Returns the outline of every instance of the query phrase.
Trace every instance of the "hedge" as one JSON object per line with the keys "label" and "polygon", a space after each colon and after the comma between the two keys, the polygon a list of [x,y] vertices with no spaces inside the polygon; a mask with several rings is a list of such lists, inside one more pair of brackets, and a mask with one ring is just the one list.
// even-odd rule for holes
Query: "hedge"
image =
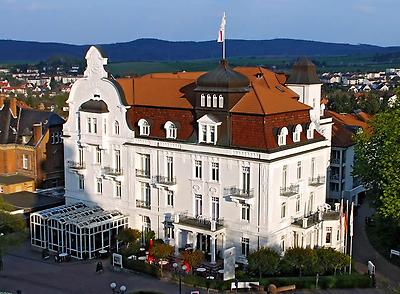
{"label": "hedge", "polygon": [[123,264],[124,268],[125,268],[135,271],[144,273],[150,275],[154,277],[159,278],[161,275],[160,269],[156,266],[142,261],[134,260],[128,260],[127,258],[123,258]]}

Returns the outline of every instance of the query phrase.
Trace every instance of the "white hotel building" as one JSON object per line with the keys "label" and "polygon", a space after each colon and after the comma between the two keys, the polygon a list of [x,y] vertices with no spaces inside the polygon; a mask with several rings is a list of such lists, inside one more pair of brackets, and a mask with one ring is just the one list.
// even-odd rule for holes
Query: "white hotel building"
{"label": "white hotel building", "polygon": [[70,113],[64,128],[64,147],[67,164],[65,175],[67,204],[82,202],[90,206],[97,205],[107,210],[117,210],[128,216],[129,226],[143,231],[153,230],[157,238],[161,238],[178,248],[192,247],[205,251],[211,262],[222,255],[223,250],[234,245],[238,262],[245,262],[248,253],[263,246],[272,246],[283,250],[295,246],[322,246],[341,247],[338,214],[326,205],[326,177],[330,158],[332,120],[324,117],[320,109],[321,84],[316,75],[315,66],[306,59],[299,60],[287,82],[285,76],[260,67],[239,67],[232,70],[224,60],[216,69],[209,72],[189,72],[150,74],[140,77],[115,80],[104,70],[108,59],[95,47],[91,47],[86,56],[88,66],[83,77],[73,85],[68,101]]}

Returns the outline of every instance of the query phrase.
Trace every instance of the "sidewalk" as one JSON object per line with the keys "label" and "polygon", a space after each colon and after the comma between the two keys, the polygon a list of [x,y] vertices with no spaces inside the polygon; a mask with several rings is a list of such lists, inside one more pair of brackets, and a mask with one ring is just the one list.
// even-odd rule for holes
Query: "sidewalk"
{"label": "sidewalk", "polygon": [[394,287],[400,287],[400,268],[390,263],[373,248],[368,239],[365,229],[365,217],[370,216],[375,211],[369,205],[369,204],[366,200],[358,209],[358,213],[355,218],[354,225],[353,250],[353,258],[356,269],[360,272],[367,272],[368,270],[367,265],[368,261],[372,261],[376,268],[376,275],[378,286],[383,288],[387,285]]}

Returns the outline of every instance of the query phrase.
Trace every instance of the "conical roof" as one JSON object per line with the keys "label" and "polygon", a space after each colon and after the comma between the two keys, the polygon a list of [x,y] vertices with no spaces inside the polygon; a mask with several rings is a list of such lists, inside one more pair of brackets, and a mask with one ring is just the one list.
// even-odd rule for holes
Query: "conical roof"
{"label": "conical roof", "polygon": [[195,91],[218,92],[234,92],[232,93],[248,92],[250,83],[249,79],[244,75],[236,71],[229,67],[227,60],[223,59],[220,63],[218,67],[202,75],[197,79]]}
{"label": "conical roof", "polygon": [[308,58],[304,57],[300,57],[294,65],[291,73],[286,83],[289,84],[321,84],[321,82],[317,75],[316,68],[315,64],[311,62]]}

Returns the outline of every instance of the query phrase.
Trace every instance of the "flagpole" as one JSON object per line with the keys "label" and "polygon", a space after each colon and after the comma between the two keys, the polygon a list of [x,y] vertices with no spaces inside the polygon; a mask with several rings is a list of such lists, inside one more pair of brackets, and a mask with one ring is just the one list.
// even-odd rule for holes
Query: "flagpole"
{"label": "flagpole", "polygon": [[350,229],[350,261],[349,270],[349,274],[351,274],[352,270],[352,248],[353,234],[354,216],[354,202],[352,202],[351,207],[351,212]]}
{"label": "flagpole", "polygon": [[225,36],[222,43],[222,52],[223,50],[222,54],[222,58],[224,61],[226,57],[225,54]]}
{"label": "flagpole", "polygon": [[346,223],[345,238],[345,254],[347,254],[348,250],[347,251],[348,239],[348,227],[349,223],[348,225],[349,217],[349,202],[347,198],[346,203],[346,220],[345,218]]}
{"label": "flagpole", "polygon": [[222,47],[223,53],[223,60],[227,59],[226,58],[226,50],[225,52],[226,48],[225,46],[226,34],[226,15],[225,11],[223,15],[224,23],[223,38],[223,47],[222,45],[223,49]]}

